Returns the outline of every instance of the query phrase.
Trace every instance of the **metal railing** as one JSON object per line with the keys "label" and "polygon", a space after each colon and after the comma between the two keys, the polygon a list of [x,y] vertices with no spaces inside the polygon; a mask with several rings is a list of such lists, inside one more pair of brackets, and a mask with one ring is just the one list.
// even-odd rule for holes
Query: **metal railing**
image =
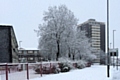
{"label": "metal railing", "polygon": [[[43,70],[42,72],[43,68],[42,70],[43,66],[44,65],[45,65],[49,66],[50,72],[49,70],[49,75],[52,71],[51,70],[53,69],[51,69],[53,62],[52,63],[50,62],[43,62],[45,63],[39,62],[41,63],[0,63],[0,80],[27,80],[25,79],[29,80],[30,78],[41,77],[43,76]],[[36,74],[36,73],[34,69],[36,65],[37,65],[40,71],[41,72]],[[56,61],[55,64],[58,64]]]}
{"label": "metal railing", "polygon": [[[0,63],[0,80],[27,80],[38,77],[41,77],[48,74],[53,74],[55,71],[56,66],[60,66],[60,63],[58,62],[40,62],[38,63]],[[76,66],[76,62],[73,62],[72,64],[75,68]]]}

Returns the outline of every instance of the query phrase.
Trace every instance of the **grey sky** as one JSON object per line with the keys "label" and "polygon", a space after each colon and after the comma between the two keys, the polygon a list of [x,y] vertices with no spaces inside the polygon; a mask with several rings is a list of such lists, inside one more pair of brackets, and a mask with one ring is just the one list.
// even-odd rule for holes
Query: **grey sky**
{"label": "grey sky", "polygon": [[[106,22],[106,4],[107,0],[0,0],[0,24],[9,24],[13,25],[17,39],[18,43],[19,41],[23,41],[22,42],[21,46],[24,48],[37,48],[38,44],[38,38],[35,32],[34,33],[34,29],[38,29],[38,26],[41,22],[42,24],[43,12],[47,10],[49,6],[59,5],[64,4],[70,9],[79,20],[79,24],[83,22],[89,20],[87,19],[93,18],[97,20],[97,21]],[[115,35],[115,47],[116,47],[120,48],[120,42],[119,44],[120,39],[119,34],[120,30],[119,26],[120,20],[119,21],[120,17],[120,0],[109,0],[110,2],[110,42],[112,42],[112,30],[114,29],[116,30]]]}

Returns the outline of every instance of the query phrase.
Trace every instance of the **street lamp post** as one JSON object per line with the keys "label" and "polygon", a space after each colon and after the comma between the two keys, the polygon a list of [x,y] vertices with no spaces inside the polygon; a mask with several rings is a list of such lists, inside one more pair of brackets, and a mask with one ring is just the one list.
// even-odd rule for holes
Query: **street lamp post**
{"label": "street lamp post", "polygon": [[[21,56],[19,58],[21,63],[22,60],[22,55],[21,57],[22,53],[18,54]],[[19,41],[19,49],[21,49],[21,42],[23,41]]]}
{"label": "street lamp post", "polygon": [[23,41],[19,41],[19,50],[21,47],[21,42]]}
{"label": "street lamp post", "polygon": [[[116,52],[117,59],[116,60],[116,67],[118,71],[118,53]],[[114,32],[117,30],[113,30],[113,50],[114,48]],[[113,59],[114,61],[114,57],[113,55]]]}
{"label": "street lamp post", "polygon": [[[114,48],[114,32],[117,30],[113,30],[113,50]],[[114,66],[114,52],[113,54],[113,68]]]}
{"label": "street lamp post", "polygon": [[107,0],[107,77],[110,77],[110,71],[109,73],[110,67],[110,60],[109,47],[109,0]]}
{"label": "street lamp post", "polygon": [[114,32],[117,30],[113,30],[113,50],[114,48]]}
{"label": "street lamp post", "polygon": [[110,43],[110,50],[111,48],[111,44],[113,43]]}

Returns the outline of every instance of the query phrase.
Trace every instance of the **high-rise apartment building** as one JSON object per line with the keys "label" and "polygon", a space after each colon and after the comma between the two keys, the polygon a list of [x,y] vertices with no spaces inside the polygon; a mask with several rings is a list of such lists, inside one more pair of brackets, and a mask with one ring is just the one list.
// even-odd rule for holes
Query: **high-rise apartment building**
{"label": "high-rise apartment building", "polygon": [[100,50],[101,50],[105,52],[106,50],[105,45],[106,47],[105,42],[105,23],[103,22],[99,22],[94,19],[89,19],[89,20],[79,25],[78,24],[78,29],[85,30],[86,32],[86,36],[91,39],[91,45],[93,49],[93,51],[91,52],[96,53],[97,57],[99,61],[96,62],[99,62],[100,60],[100,54],[96,52]]}

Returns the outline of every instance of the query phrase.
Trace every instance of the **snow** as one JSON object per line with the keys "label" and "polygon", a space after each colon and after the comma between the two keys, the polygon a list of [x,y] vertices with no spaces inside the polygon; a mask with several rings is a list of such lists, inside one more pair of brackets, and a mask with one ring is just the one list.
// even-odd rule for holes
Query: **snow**
{"label": "snow", "polygon": [[[40,74],[32,74],[34,73],[30,71],[30,80],[120,80],[120,75],[119,77],[120,73],[120,69],[118,70],[116,70],[116,66],[114,69],[111,65],[110,70],[110,78],[107,78],[107,66],[99,65],[91,65],[93,66],[82,69],[71,70],[70,72],[55,74],[44,75],[41,77],[40,78]],[[22,76],[26,76],[25,73],[26,75],[25,71],[21,71],[23,72],[18,72],[9,74],[10,76],[8,77],[12,78],[8,80],[13,80],[13,77],[15,77],[15,80],[16,80],[17,77],[17,80],[26,80],[26,78],[22,79],[21,75]],[[1,74],[0,76],[0,80],[5,80]]]}
{"label": "snow", "polygon": [[48,75],[40,78],[30,79],[31,80],[107,80],[106,71],[106,67],[104,66],[100,66],[94,65],[96,66],[93,66],[89,68],[80,69],[69,71],[71,72],[56,74],[52,75]]}
{"label": "snow", "polygon": [[113,79],[111,80],[120,80],[120,69],[118,70],[117,71],[115,67],[113,70]]}

